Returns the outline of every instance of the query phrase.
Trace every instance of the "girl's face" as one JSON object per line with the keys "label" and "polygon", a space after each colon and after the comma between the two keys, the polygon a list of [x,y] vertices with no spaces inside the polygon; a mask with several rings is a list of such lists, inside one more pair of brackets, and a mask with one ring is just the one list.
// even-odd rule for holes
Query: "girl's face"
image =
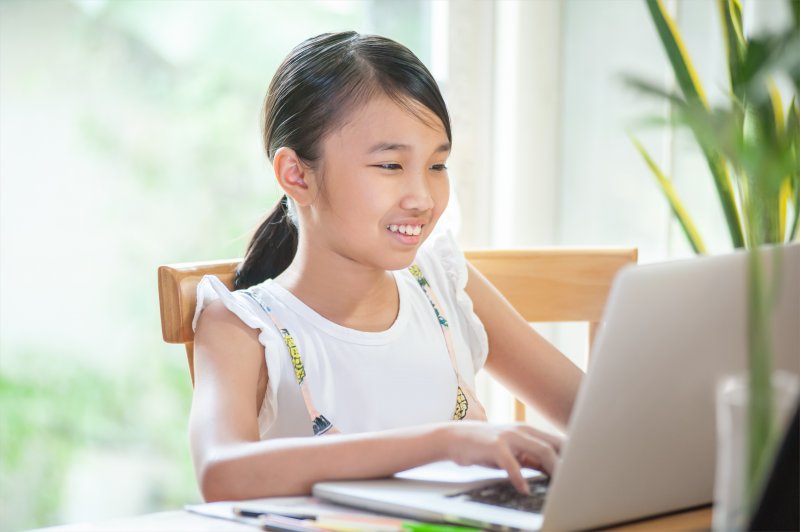
{"label": "girl's face", "polygon": [[323,190],[311,207],[311,231],[320,236],[332,251],[358,263],[385,270],[403,269],[411,264],[419,246],[430,234],[449,200],[449,179],[445,164],[450,151],[450,144],[441,121],[427,108],[416,105],[414,114],[385,96],[378,96],[352,112],[343,126],[323,139],[320,169]]}

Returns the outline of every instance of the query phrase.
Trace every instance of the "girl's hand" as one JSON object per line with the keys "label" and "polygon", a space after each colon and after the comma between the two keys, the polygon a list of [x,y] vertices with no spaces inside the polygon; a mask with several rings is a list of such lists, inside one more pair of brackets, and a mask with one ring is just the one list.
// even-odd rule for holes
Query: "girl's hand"
{"label": "girl's hand", "polygon": [[521,472],[522,466],[539,469],[551,476],[556,467],[563,441],[561,437],[543,432],[525,424],[496,425],[483,422],[460,421],[448,424],[445,429],[446,436],[443,441],[447,458],[460,465],[479,465],[498,468],[507,471],[510,481],[520,493],[529,494],[529,488]]}

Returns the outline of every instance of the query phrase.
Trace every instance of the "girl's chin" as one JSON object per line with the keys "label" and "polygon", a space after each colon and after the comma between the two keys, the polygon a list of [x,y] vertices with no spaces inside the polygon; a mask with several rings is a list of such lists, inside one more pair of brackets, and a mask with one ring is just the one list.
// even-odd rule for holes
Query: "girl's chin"
{"label": "girl's chin", "polygon": [[382,266],[386,271],[397,270],[401,270],[406,269],[412,265],[415,262],[417,247],[410,247],[410,248],[401,253],[396,253],[389,257],[383,262]]}

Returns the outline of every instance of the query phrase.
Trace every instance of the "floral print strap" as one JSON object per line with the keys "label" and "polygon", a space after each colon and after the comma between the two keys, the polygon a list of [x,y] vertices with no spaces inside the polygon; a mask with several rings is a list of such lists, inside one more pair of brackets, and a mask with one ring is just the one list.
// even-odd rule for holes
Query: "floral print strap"
{"label": "floral print strap", "polygon": [[458,385],[455,410],[451,419],[455,420],[468,419],[486,421],[487,417],[484,409],[472,390],[462,378],[459,370],[452,338],[448,322],[441,311],[439,302],[418,265],[414,264],[408,270],[416,280],[418,284],[426,295],[433,309],[443,333],[449,357],[457,379]]}
{"label": "floral print strap", "polygon": [[306,373],[300,352],[292,336],[288,330],[280,324],[277,317],[273,313],[270,307],[266,305],[254,294],[247,289],[242,292],[250,297],[263,309],[280,333],[288,350],[292,363],[296,380],[300,387],[302,396],[311,421],[315,437],[321,435],[328,433],[337,433],[339,432],[327,418],[318,411],[314,405],[312,397],[306,381]]}

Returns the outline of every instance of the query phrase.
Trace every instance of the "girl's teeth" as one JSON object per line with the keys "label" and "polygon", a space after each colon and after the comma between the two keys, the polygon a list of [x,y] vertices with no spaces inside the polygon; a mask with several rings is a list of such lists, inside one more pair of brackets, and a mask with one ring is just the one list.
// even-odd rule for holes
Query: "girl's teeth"
{"label": "girl's teeth", "polygon": [[408,225],[400,225],[392,224],[386,228],[393,232],[398,232],[405,235],[412,236],[416,236],[420,235],[422,230],[422,226]]}

